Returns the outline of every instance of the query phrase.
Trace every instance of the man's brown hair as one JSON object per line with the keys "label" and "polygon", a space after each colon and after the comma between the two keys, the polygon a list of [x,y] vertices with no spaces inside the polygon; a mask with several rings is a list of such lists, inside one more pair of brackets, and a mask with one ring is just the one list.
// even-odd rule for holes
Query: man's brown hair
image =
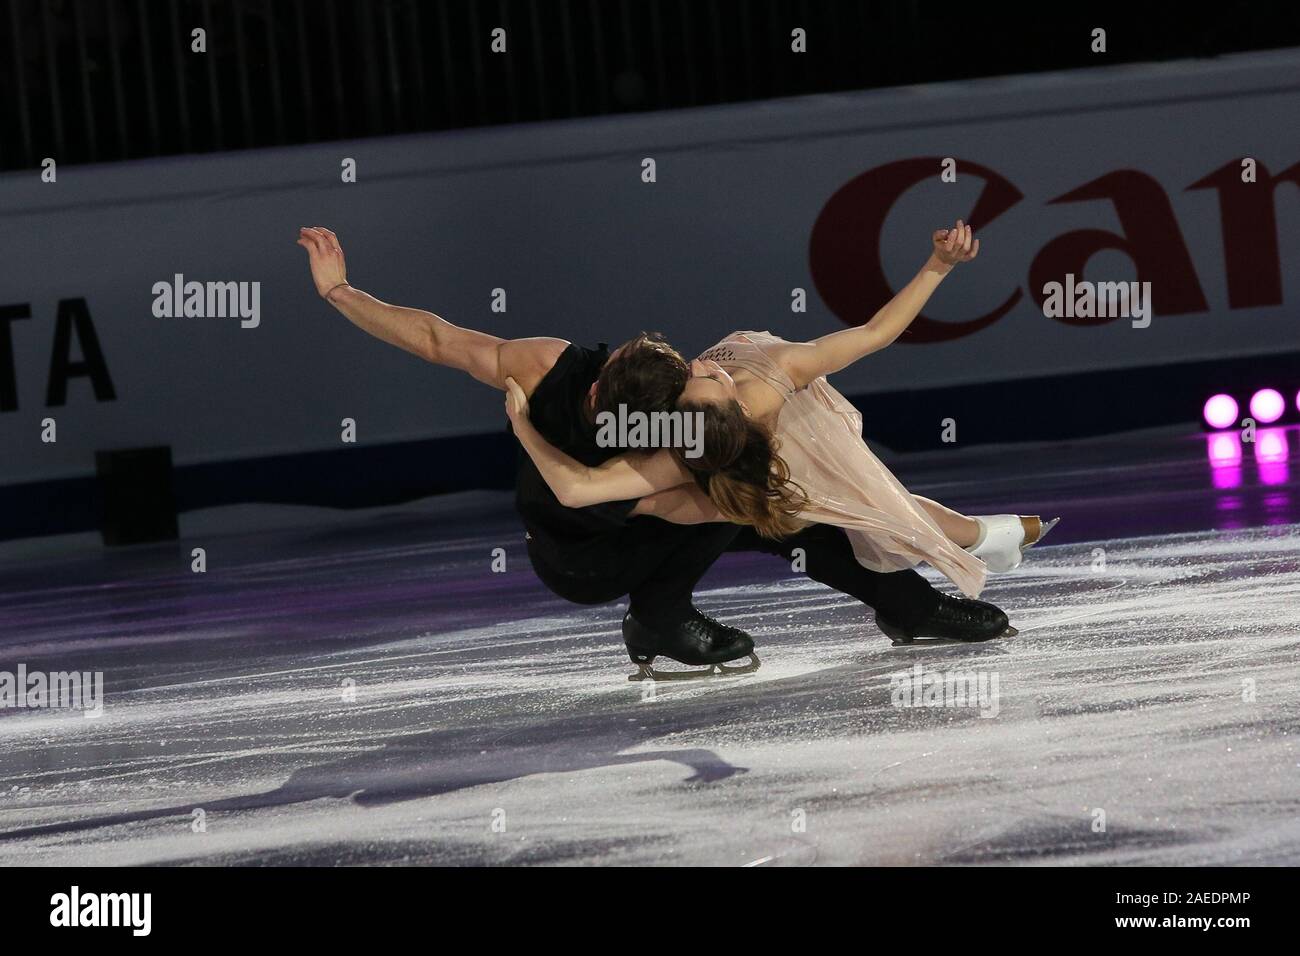
{"label": "man's brown hair", "polygon": [[671,411],[690,376],[689,363],[658,333],[642,333],[627,343],[618,354],[606,363],[597,380],[594,407],[596,413],[607,411],[617,414],[618,407],[623,404],[628,410],[650,413]]}

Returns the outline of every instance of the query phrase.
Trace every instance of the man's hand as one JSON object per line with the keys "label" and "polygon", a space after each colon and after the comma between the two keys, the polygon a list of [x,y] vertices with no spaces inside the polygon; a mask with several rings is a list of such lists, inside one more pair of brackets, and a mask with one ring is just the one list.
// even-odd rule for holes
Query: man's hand
{"label": "man's hand", "polygon": [[318,294],[325,299],[333,289],[347,284],[345,260],[343,252],[335,234],[325,227],[302,227],[297,243],[307,249],[312,277]]}
{"label": "man's hand", "polygon": [[971,261],[977,256],[980,244],[978,239],[972,242],[972,231],[970,226],[965,224],[959,219],[954,228],[934,231],[932,238],[932,258],[949,269],[959,263]]}

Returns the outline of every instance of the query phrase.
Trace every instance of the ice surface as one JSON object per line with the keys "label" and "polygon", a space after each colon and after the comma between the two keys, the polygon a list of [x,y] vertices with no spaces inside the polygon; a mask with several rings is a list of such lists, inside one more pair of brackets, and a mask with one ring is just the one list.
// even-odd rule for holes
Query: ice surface
{"label": "ice surface", "polygon": [[[443,515],[381,515],[333,526],[211,539],[206,576],[188,573],[191,544],[5,565],[0,665],[105,671],[107,707],[99,720],[61,711],[0,711],[0,862],[8,864],[286,863],[918,864],[922,863],[1183,864],[1300,864],[1300,702],[1300,525],[1062,544],[1033,550],[1022,570],[994,578],[985,596],[1009,609],[1021,636],[983,645],[891,648],[860,605],[759,556],[726,558],[699,596],[701,607],[754,633],[765,665],[754,675],[645,686],[625,680],[631,669],[617,637],[618,607],[576,608],[552,598],[532,577],[511,515],[489,509],[462,526]],[[894,707],[889,677],[920,663],[926,671],[972,671],[999,679],[996,717],[970,707]],[[508,572],[490,572],[492,548],[506,548]],[[204,810],[206,831],[194,832],[194,810]],[[344,681],[355,681],[356,702],[344,701]]]}

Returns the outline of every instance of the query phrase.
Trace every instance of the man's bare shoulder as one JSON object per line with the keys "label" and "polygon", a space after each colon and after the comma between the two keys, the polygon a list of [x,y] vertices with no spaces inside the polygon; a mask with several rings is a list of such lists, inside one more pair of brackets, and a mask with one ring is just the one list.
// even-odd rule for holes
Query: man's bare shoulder
{"label": "man's bare shoulder", "polygon": [[531,337],[506,341],[502,344],[499,355],[502,375],[514,378],[526,394],[530,394],[554,365],[570,344],[567,340],[550,337]]}

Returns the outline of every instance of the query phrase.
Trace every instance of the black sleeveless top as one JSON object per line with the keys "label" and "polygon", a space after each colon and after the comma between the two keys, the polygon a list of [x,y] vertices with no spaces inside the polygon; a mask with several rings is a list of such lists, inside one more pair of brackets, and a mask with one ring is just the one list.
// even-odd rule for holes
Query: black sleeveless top
{"label": "black sleeveless top", "polygon": [[[558,572],[582,574],[619,565],[620,542],[637,499],[599,504],[582,508],[566,508],[560,504],[525,451],[521,449],[516,488],[516,507],[530,536],[530,554]],[[600,448],[596,443],[596,425],[587,417],[587,396],[608,357],[608,347],[602,343],[594,350],[570,344],[536,388],[529,400],[530,422],[547,441],[581,463],[593,467],[620,453],[618,448]]]}

